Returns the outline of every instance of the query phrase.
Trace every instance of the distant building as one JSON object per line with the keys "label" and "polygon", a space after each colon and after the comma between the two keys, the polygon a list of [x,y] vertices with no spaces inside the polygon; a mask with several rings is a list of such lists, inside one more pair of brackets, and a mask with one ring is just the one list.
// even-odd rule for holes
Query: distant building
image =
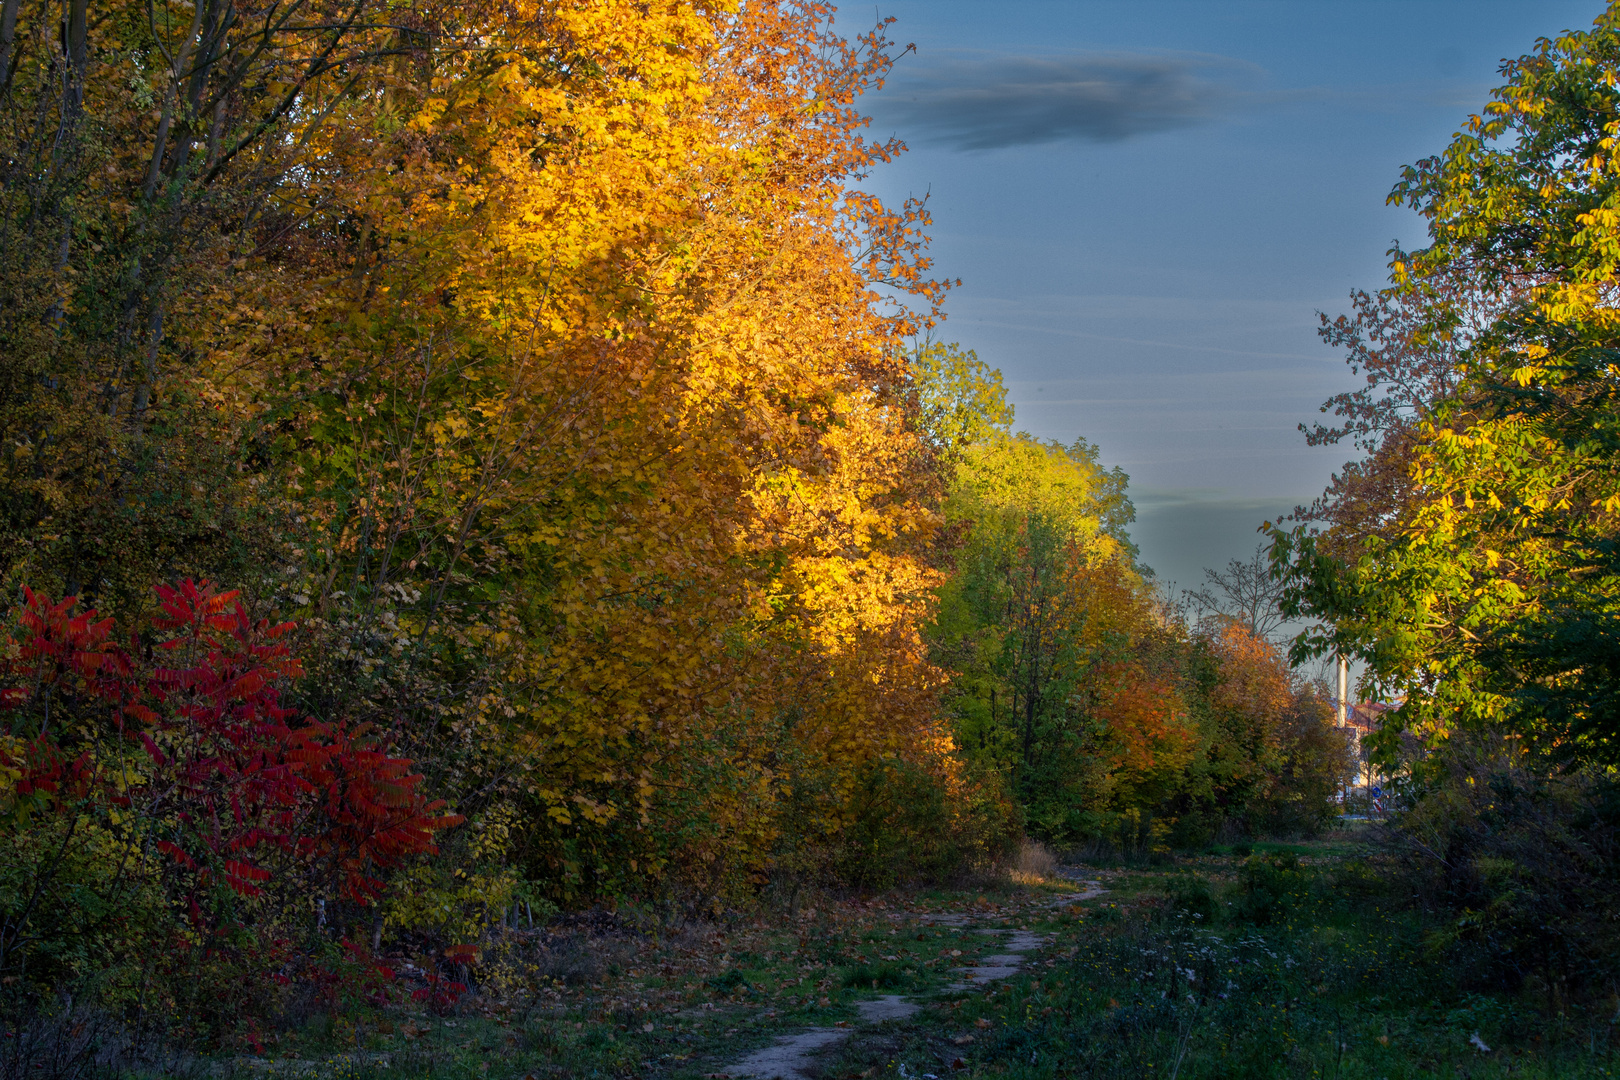
{"label": "distant building", "polygon": [[1381,728],[1383,715],[1400,707],[1401,701],[1391,701],[1366,701],[1353,704],[1343,710],[1344,722],[1342,726],[1350,746],[1357,771],[1353,783],[1352,794],[1370,795],[1371,790],[1379,786],[1378,780],[1372,773],[1364,740]]}
{"label": "distant building", "polygon": [[1371,734],[1376,731],[1381,723],[1382,714],[1399,708],[1401,701],[1372,701],[1356,703],[1350,707],[1346,720],[1346,726],[1355,729],[1358,738]]}
{"label": "distant building", "polygon": [[1345,736],[1355,765],[1355,776],[1341,795],[1342,803],[1363,802],[1369,812],[1379,816],[1385,812],[1383,785],[1373,773],[1365,739],[1381,728],[1385,713],[1400,707],[1402,700],[1350,702],[1349,662],[1345,656],[1339,656],[1336,665],[1337,683],[1336,724]]}

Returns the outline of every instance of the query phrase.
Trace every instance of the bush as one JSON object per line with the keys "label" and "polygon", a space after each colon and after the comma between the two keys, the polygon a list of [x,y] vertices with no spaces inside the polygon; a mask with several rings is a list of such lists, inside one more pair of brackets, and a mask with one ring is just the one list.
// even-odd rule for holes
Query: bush
{"label": "bush", "polygon": [[1529,768],[1531,762],[1478,752],[1457,741],[1444,758],[1429,761],[1436,774],[1384,836],[1385,847],[1393,853],[1401,891],[1438,919],[1427,940],[1431,953],[1447,961],[1470,988],[1529,987],[1553,1007],[1567,1000],[1609,994],[1620,975],[1620,896],[1612,885],[1620,876],[1620,783],[1596,769],[1561,774]]}
{"label": "bush", "polygon": [[1196,874],[1182,874],[1173,879],[1169,893],[1169,910],[1204,921],[1206,925],[1212,923],[1219,913],[1219,905],[1207,881]]}
{"label": "bush", "polygon": [[1307,685],[1292,693],[1278,723],[1281,754],[1262,789],[1247,806],[1244,816],[1254,834],[1284,837],[1314,837],[1330,826],[1340,810],[1334,798],[1354,770],[1351,752],[1343,731],[1335,727],[1332,707],[1313,685]]}
{"label": "bush", "polygon": [[1231,913],[1233,920],[1261,926],[1283,921],[1307,890],[1307,884],[1295,856],[1286,854],[1272,856],[1254,855],[1242,863],[1239,892]]}
{"label": "bush", "polygon": [[456,821],[422,797],[408,761],[390,756],[374,731],[301,717],[280,703],[279,690],[300,668],[283,639],[291,626],[250,621],[237,596],[189,581],[157,590],[161,610],[125,648],[114,643],[111,622],[29,591],[15,638],[0,651],[0,706],[11,713],[8,733],[0,739],[0,975],[11,996],[7,1010],[24,1013],[63,993],[138,1012],[142,1002],[166,1002],[177,1035],[217,1045],[279,1010],[301,987],[336,1009],[347,995],[373,996],[390,975],[350,942],[333,943],[329,929],[375,903],[384,886],[376,875],[432,848],[432,833]]}
{"label": "bush", "polygon": [[[1000,863],[1021,839],[1022,823],[1016,806],[1002,794],[999,777],[947,760],[936,770],[901,761],[882,761],[868,767],[850,803],[853,819],[838,845],[832,868],[838,879],[866,888],[885,888],[903,880],[942,879],[968,871],[987,870]],[[790,820],[784,827],[790,831],[796,826]]]}
{"label": "bush", "polygon": [[1207,847],[1218,833],[1223,820],[1215,813],[1198,809],[1191,809],[1180,813],[1171,829],[1168,838],[1169,846],[1180,851],[1194,851]]}

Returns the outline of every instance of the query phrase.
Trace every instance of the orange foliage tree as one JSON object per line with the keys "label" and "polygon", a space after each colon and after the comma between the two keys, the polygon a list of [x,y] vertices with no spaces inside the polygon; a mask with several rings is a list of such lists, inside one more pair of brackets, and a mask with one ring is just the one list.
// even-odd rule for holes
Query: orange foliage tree
{"label": "orange foliage tree", "polygon": [[[454,855],[496,906],[519,888],[563,897],[675,887],[700,898],[753,888],[774,869],[816,874],[847,863],[850,830],[882,817],[873,777],[904,774],[939,790],[964,781],[934,707],[944,674],[929,662],[919,629],[931,603],[940,475],[922,437],[905,342],[936,319],[944,284],[930,280],[921,204],[888,207],[857,189],[866,171],[902,148],[864,138],[857,97],[883,80],[892,50],[882,27],[848,39],[834,30],[830,5],[789,0],[354,4],[225,0],[89,9],[73,0],[63,37],[44,12],[9,3],[6,191],[5,340],[3,573],[128,613],[151,611],[150,585],[177,572],[242,580],[257,602],[297,617],[310,660],[298,690],[317,715],[351,715],[399,738],[432,787],[471,815]],[[447,869],[422,888],[458,888]]]}
{"label": "orange foliage tree", "polygon": [[1353,772],[1351,746],[1344,731],[1334,727],[1334,715],[1325,690],[1293,673],[1280,649],[1241,621],[1222,619],[1206,630],[1200,643],[1209,663],[1198,697],[1205,720],[1200,759],[1182,804],[1189,813],[1207,822],[1234,816],[1253,832],[1309,833],[1321,829],[1338,810],[1335,799]]}
{"label": "orange foliage tree", "polygon": [[[264,433],[279,498],[298,507],[297,576],[279,595],[343,641],[322,674],[334,696],[361,694],[439,747],[442,776],[492,806],[522,804],[528,870],[563,889],[630,889],[671,870],[705,893],[747,885],[770,865],[789,793],[823,853],[835,849],[858,777],[876,761],[945,769],[930,696],[938,680],[917,633],[934,577],[921,556],[936,524],[933,479],[914,431],[903,340],[935,317],[944,286],[928,279],[919,204],[891,210],[850,185],[901,148],[864,140],[854,103],[889,67],[883,28],[848,41],[832,33],[826,5],[760,1],[738,7],[601,0],[433,10],[420,33],[362,71],[341,123],[306,143],[306,168],[323,190],[284,205],[298,222],[248,253],[233,287],[245,325],[194,327],[213,391]],[[258,313],[291,301],[290,317],[268,327]]]}

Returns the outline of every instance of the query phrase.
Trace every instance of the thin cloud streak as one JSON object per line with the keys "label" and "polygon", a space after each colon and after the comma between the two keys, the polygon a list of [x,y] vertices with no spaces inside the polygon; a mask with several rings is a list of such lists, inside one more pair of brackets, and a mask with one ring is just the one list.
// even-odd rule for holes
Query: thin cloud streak
{"label": "thin cloud streak", "polygon": [[894,92],[871,103],[876,117],[904,132],[917,130],[926,140],[964,150],[985,150],[1064,141],[1113,142],[1208,122],[1240,108],[1251,95],[1244,90],[1260,72],[1253,65],[1210,55],[1109,53],[1042,57],[996,57],[952,60],[902,76]]}
{"label": "thin cloud streak", "polygon": [[1208,488],[1153,489],[1148,487],[1133,494],[1133,503],[1139,514],[1181,510],[1191,507],[1203,509],[1208,508],[1226,511],[1244,511],[1265,510],[1293,502],[1295,498],[1288,496],[1248,496],[1235,494],[1225,489]]}
{"label": "thin cloud streak", "polygon": [[1013,323],[963,317],[962,323],[1046,334],[1056,336],[1121,344],[1139,345],[1198,352],[1206,352],[1267,359],[1286,359],[1319,362],[1324,357],[1300,353],[1281,353],[1229,348],[1191,343],[1182,343],[1108,335],[1028,324]]}
{"label": "thin cloud streak", "polygon": [[1266,72],[1250,62],[1212,54],[1112,52],[1043,56],[961,56],[897,74],[887,91],[866,103],[875,120],[933,144],[970,151],[1064,142],[1112,143],[1215,121],[1255,106],[1316,103],[1364,111],[1399,112],[1417,105],[1479,109],[1488,99],[1491,84],[1471,80],[1439,79],[1332,87],[1316,86],[1257,90]]}

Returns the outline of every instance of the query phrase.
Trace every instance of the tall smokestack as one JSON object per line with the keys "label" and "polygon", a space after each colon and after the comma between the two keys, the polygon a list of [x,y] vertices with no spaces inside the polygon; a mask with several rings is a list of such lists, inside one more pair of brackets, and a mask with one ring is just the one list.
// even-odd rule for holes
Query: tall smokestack
{"label": "tall smokestack", "polygon": [[1348,660],[1340,654],[1337,665],[1338,692],[1337,703],[1337,724],[1342,727],[1347,723],[1348,715]]}

